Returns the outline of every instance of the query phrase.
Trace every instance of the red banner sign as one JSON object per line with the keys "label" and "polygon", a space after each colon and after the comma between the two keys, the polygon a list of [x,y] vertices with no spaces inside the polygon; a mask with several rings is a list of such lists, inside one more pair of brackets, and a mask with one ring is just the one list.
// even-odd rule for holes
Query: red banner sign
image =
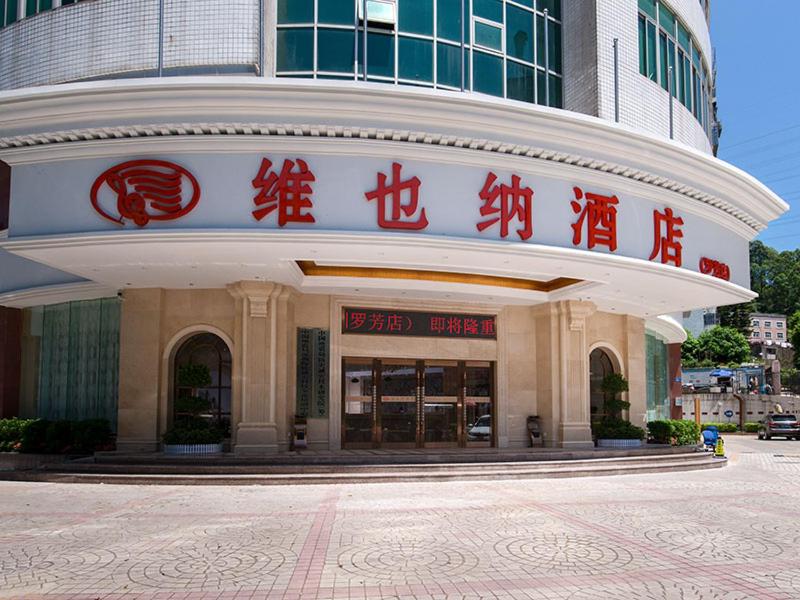
{"label": "red banner sign", "polygon": [[344,308],[342,320],[342,333],[351,334],[366,334],[479,339],[497,339],[495,316],[453,313],[439,313],[389,310],[364,308]]}

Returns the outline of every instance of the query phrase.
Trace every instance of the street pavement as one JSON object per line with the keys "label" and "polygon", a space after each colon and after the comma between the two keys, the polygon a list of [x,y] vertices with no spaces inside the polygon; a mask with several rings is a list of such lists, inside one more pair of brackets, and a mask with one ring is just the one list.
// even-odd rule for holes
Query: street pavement
{"label": "street pavement", "polygon": [[0,482],[0,598],[155,599],[360,598],[625,600],[638,599],[701,600],[800,600],[800,441],[771,440],[725,435],[729,466],[707,471],[567,479],[291,486],[141,486]]}

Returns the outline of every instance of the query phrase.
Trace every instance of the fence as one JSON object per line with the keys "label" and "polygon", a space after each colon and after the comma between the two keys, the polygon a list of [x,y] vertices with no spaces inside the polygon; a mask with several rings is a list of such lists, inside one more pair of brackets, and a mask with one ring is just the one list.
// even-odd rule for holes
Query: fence
{"label": "fence", "polygon": [[[745,422],[756,422],[775,412],[775,408],[778,403],[785,413],[800,414],[800,397],[794,396],[759,395],[724,393],[717,394],[685,394],[682,399],[683,419],[695,420],[699,417],[699,423],[718,422],[728,422],[735,423],[742,427]],[[732,411],[732,417],[725,416],[726,411]]]}

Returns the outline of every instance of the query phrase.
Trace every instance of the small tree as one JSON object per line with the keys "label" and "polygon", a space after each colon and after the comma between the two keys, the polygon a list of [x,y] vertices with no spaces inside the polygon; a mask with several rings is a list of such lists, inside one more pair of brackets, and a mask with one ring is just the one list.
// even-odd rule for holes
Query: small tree
{"label": "small tree", "polygon": [[629,390],[629,385],[627,379],[619,373],[610,373],[603,378],[600,388],[605,397],[603,406],[605,415],[604,420],[621,420],[622,412],[630,408],[630,402],[622,400],[618,395]]}
{"label": "small tree", "polygon": [[740,364],[747,361],[750,357],[750,346],[745,336],[734,329],[728,327],[716,326],[703,332],[697,339],[700,354],[702,358],[711,360],[714,364]]}

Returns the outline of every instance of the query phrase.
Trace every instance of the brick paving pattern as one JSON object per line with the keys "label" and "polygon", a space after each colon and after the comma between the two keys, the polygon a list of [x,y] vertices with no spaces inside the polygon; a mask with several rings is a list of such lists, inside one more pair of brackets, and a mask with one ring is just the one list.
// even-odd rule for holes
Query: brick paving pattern
{"label": "brick paving pattern", "polygon": [[788,600],[800,597],[800,442],[777,440],[766,442],[728,435],[729,467],[720,470],[570,479],[263,487],[94,485],[0,482],[0,598],[205,600],[212,599],[407,599],[705,600]]}

